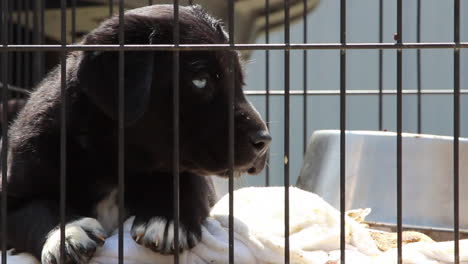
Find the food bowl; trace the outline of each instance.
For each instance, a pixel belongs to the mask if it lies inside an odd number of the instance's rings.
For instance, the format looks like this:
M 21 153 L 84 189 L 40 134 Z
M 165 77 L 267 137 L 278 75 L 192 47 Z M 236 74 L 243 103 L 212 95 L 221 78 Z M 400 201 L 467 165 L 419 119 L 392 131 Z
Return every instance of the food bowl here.
M 452 229 L 454 221 L 453 137 L 402 133 L 402 197 L 403 221 L 404 225 L 436 228 L 445 228 Z M 371 208 L 372 212 L 366 219 L 372 221 L 383 223 L 395 224 L 397 220 L 397 155 L 396 151 L 397 141 L 396 133 L 388 132 L 362 131 L 346 131 L 346 210 L 358 208 Z M 340 130 L 322 130 L 314 133 L 309 142 L 297 186 L 303 189 L 311 191 L 321 196 L 335 207 L 340 207 Z M 460 228 L 468 230 L 468 191 L 468 181 L 467 177 L 468 169 L 468 138 L 459 138 L 459 178 Z

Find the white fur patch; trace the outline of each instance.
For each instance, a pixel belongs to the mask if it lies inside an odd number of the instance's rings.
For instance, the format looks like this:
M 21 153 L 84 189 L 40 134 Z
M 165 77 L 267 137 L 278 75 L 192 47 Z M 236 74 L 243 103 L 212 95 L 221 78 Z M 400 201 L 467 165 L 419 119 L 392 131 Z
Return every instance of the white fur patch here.
M 169 253 L 173 251 L 175 247 L 174 236 L 174 225 L 173 221 L 168 221 L 163 218 L 157 217 L 152 219 L 145 225 L 134 226 L 134 231 L 138 237 L 138 241 L 140 244 L 147 245 L 151 244 L 160 252 Z M 180 224 L 178 233 L 179 237 L 179 248 L 185 249 L 189 249 L 189 242 L 186 229 Z M 197 242 L 197 238 L 192 234 L 190 234 L 190 239 L 195 242 Z M 164 234 L 168 224 L 167 236 L 165 239 Z
M 98 203 L 95 209 L 96 211 L 97 219 L 101 224 L 108 235 L 109 235 L 117 228 L 118 224 L 118 219 L 119 209 L 117 203 L 117 189 L 113 189 L 107 197 Z
M 165 226 L 166 226 L 167 222 L 165 219 L 159 218 L 152 218 L 148 224 L 147 224 L 144 236 L 141 238 L 146 240 L 153 241 L 155 245 L 158 249 L 164 250 L 162 243 L 163 243 Z
M 76 221 L 68 223 L 65 228 L 65 236 L 66 240 L 65 245 L 65 249 L 69 255 L 70 254 L 73 259 L 83 262 L 87 260 L 87 256 L 81 255 L 73 249 L 83 249 L 85 250 L 98 247 L 98 243 L 89 237 L 85 230 L 92 233 L 98 237 L 105 238 L 104 230 L 97 220 L 92 218 L 83 218 Z M 55 228 L 48 234 L 47 239 L 43 247 L 41 255 L 42 263 L 51 263 L 53 258 L 58 261 L 60 258 L 60 239 L 61 233 L 59 227 Z

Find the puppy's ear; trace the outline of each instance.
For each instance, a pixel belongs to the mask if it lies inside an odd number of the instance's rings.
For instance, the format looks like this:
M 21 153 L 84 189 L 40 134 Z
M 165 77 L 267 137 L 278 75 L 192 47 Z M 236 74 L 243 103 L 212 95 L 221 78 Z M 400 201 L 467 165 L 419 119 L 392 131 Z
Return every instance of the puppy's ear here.
M 118 120 L 119 68 L 119 56 L 118 52 L 91 52 L 84 52 L 77 72 L 79 84 L 84 92 L 88 95 L 91 101 L 113 120 Z M 132 123 L 139 119 L 144 113 L 148 106 L 153 78 L 154 58 L 153 52 L 133 51 L 126 51 L 124 55 L 124 88 L 125 124 L 127 125 Z

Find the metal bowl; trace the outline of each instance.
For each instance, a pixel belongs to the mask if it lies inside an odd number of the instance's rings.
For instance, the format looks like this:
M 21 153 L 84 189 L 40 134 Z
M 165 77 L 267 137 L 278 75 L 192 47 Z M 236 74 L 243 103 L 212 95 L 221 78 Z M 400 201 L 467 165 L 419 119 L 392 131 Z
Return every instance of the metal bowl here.
M 453 228 L 454 218 L 454 186 L 453 137 L 402 133 L 402 197 L 403 221 L 404 225 L 444 228 Z M 397 147 L 396 133 L 388 132 L 362 131 L 346 131 L 346 210 L 358 208 L 371 208 L 372 212 L 366 219 L 371 221 L 389 223 L 396 223 L 397 199 L 396 145 Z M 311 191 L 321 196 L 335 207 L 339 209 L 340 185 L 340 130 L 322 130 L 314 133 L 310 140 L 304 160 L 297 186 L 303 189 Z M 460 138 L 459 149 L 460 228 L 468 229 L 468 212 L 467 208 L 468 196 L 468 180 L 466 176 L 468 172 L 468 139 Z

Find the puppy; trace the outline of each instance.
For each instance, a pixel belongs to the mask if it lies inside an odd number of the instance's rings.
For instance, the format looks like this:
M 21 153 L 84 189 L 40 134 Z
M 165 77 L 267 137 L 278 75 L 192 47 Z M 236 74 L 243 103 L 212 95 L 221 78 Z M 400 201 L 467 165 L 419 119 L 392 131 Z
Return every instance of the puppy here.
M 235 128 L 235 174 L 258 174 L 264 167 L 266 154 L 271 138 L 264 123 L 258 113 L 242 94 L 243 75 L 237 53 L 229 50 L 212 51 L 189 51 L 180 53 L 180 210 L 179 249 L 174 249 L 173 216 L 173 92 L 172 68 L 173 53 L 169 51 L 125 51 L 124 87 L 125 157 L 125 215 L 135 217 L 130 233 L 136 242 L 156 252 L 167 254 L 194 247 L 201 237 L 201 224 L 207 216 L 214 197 L 209 175 L 227 176 L 229 170 L 228 153 L 228 96 L 230 87 L 235 90 L 234 108 Z M 9 130 L 8 169 L 8 191 L 7 242 L 9 247 L 31 253 L 46 263 L 57 263 L 60 258 L 60 244 L 59 217 L 61 154 L 66 156 L 66 200 L 65 257 L 66 263 L 86 263 L 106 237 L 117 226 L 118 144 L 118 52 L 102 51 L 75 51 L 68 55 L 66 65 L 66 153 L 60 151 L 61 89 L 60 66 L 52 71 L 37 87 Z M 125 44 L 171 44 L 173 35 L 173 8 L 169 5 L 156 5 L 125 12 Z M 180 7 L 180 44 L 200 44 L 229 43 L 219 20 L 213 19 L 198 6 Z M 119 28 L 119 17 L 113 17 L 88 34 L 81 44 L 118 44 Z M 234 57 L 234 70 L 230 69 Z
M 8 129 L 8 125 L 10 121 L 14 119 L 18 112 L 22 109 L 25 104 L 26 100 L 17 98 L 12 98 L 7 101 L 7 106 L 6 108 L 8 120 L 5 123 L 2 119 L 4 110 L 4 105 L 3 107 L 4 102 L 0 103 L 0 132 L 4 129 Z

